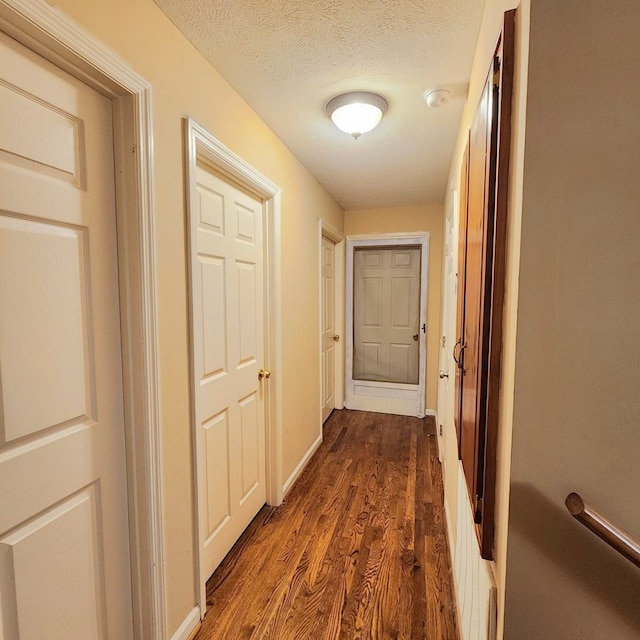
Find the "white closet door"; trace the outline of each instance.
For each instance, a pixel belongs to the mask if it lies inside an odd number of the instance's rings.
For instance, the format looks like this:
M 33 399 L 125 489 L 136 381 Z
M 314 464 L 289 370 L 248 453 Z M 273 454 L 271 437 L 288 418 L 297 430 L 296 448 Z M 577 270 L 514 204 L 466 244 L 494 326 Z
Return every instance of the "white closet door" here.
M 191 217 L 192 253 L 191 257 L 193 350 L 200 527 L 201 576 L 204 580 L 210 576 L 266 501 L 264 392 L 263 387 L 269 380 L 259 380 L 259 371 L 264 362 L 264 304 L 262 202 L 223 179 L 205 167 L 198 165 Z
M 412 384 L 418 384 L 420 325 L 420 250 L 415 248 L 379 248 L 355 250 L 354 298 L 354 365 L 353 378 L 357 380 Z
M 335 300 L 335 243 L 323 236 L 322 241 L 322 259 L 321 263 L 322 275 L 322 330 L 321 334 L 322 354 L 322 421 L 325 422 L 335 407 L 335 365 L 336 351 Z
M 130 572 L 122 384 L 111 101 L 8 37 L 0 33 L 0 625 L 2 638 L 62 640 L 126 639 L 132 637 Z

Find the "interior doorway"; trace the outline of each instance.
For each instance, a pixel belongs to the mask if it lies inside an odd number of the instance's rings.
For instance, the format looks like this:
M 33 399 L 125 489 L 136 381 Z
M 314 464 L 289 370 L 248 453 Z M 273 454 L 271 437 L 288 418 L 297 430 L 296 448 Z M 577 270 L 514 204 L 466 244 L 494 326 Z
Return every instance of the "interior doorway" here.
M 347 259 L 346 403 L 347 408 L 423 417 L 425 410 L 427 306 L 429 234 L 411 235 L 348 238 Z
M 199 483 L 199 502 L 205 513 L 201 521 L 200 564 L 205 579 L 209 577 L 266 501 L 265 452 L 265 399 L 271 374 L 266 365 L 264 331 L 264 304 L 263 205 L 261 200 L 225 179 L 206 163 L 198 162 L 196 167 L 195 194 L 191 194 L 190 225 L 190 278 L 193 399 L 195 416 L 194 433 L 197 452 L 198 476 L 205 475 Z
M 327 420 L 333 409 L 341 409 L 344 405 L 344 272 L 344 234 L 320 219 L 320 265 L 320 356 L 321 410 L 321 425 Z
M 283 497 L 280 401 L 281 342 L 279 316 L 278 230 L 280 214 L 280 189 L 191 119 L 185 119 L 187 194 L 189 225 L 188 244 L 191 320 L 191 388 L 196 527 L 194 533 L 196 550 L 195 565 L 196 589 L 201 617 L 206 609 L 206 581 L 263 504 L 280 505 Z

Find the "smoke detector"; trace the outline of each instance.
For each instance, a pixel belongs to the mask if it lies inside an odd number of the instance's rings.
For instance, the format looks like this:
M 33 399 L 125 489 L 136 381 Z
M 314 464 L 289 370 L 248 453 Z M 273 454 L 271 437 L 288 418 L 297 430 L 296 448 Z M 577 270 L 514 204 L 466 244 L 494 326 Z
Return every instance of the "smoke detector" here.
M 423 94 L 423 97 L 427 105 L 432 108 L 439 108 L 445 106 L 450 101 L 452 94 L 450 90 L 444 87 L 435 87 L 426 90 Z

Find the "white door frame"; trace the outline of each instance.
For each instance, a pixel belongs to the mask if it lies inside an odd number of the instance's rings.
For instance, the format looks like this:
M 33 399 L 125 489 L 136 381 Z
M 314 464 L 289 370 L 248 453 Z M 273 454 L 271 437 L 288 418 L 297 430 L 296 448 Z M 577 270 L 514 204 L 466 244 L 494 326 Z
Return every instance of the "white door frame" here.
M 455 341 L 457 293 L 454 284 L 456 277 L 457 265 L 456 256 L 457 238 L 454 233 L 454 227 L 456 214 L 459 210 L 459 192 L 455 189 L 451 194 L 451 205 L 445 213 L 442 272 L 442 282 L 441 337 L 439 341 L 439 370 L 446 376 L 438 378 L 436 419 L 438 431 L 438 454 L 440 462 L 444 461 L 447 444 L 445 440 L 449 432 L 449 425 L 453 423 L 453 416 L 452 412 L 455 394 L 455 363 L 452 356 Z M 443 475 L 447 471 L 443 466 Z
M 428 332 L 427 315 L 429 246 L 429 232 L 408 234 L 384 234 L 347 236 L 346 300 L 347 306 L 345 353 L 346 406 L 351 409 L 364 410 L 376 410 L 377 405 L 395 406 L 394 412 L 402 413 L 400 407 L 413 398 L 413 394 L 417 391 L 415 415 L 421 418 L 425 415 L 426 400 L 425 396 L 426 382 L 426 349 Z M 415 245 L 421 246 L 420 318 L 419 383 L 415 385 L 396 383 L 384 383 L 360 380 L 354 381 L 352 374 L 353 370 L 353 349 L 354 345 L 353 316 L 354 280 L 354 253 L 356 248 L 369 247 L 388 247 Z M 385 401 L 376 403 L 376 393 L 384 393 Z M 357 394 L 357 388 L 365 390 L 366 394 L 361 395 Z M 427 332 L 420 330 L 424 324 Z
M 0 0 L 0 28 L 7 34 L 111 99 L 113 104 L 117 223 L 126 445 L 134 631 L 136 639 L 166 640 L 162 512 L 162 466 L 158 383 L 155 236 L 153 206 L 153 139 L 151 85 L 80 26 L 42 0 Z
M 201 160 L 262 199 L 264 204 L 264 225 L 265 303 L 264 307 L 265 327 L 265 366 L 272 374 L 268 385 L 264 385 L 265 399 L 266 486 L 267 504 L 277 506 L 283 502 L 281 413 L 282 409 L 280 374 L 282 370 L 281 336 L 280 271 L 280 227 L 281 191 L 278 187 L 229 149 L 191 118 L 184 118 L 184 124 L 188 220 L 194 207 L 192 200 L 196 193 L 196 161 Z M 205 518 L 204 503 L 199 499 L 202 494 L 195 434 L 195 381 L 191 375 L 192 429 L 192 454 L 194 478 L 194 510 L 196 521 L 194 525 L 194 558 L 196 598 L 202 617 L 206 611 L 206 579 L 210 576 L 202 576 L 200 566 L 200 521 Z M 191 239 L 188 231 L 187 263 L 190 270 Z M 193 363 L 194 338 L 190 335 L 191 359 Z
M 345 350 L 344 329 L 345 315 L 344 311 L 345 267 L 345 234 L 322 219 L 319 219 L 319 325 L 318 336 L 322 336 L 323 326 L 323 298 L 322 275 L 322 241 L 324 236 L 335 244 L 334 295 L 335 325 L 336 333 L 341 337 L 335 345 L 334 372 L 334 401 L 336 409 L 342 409 L 344 405 L 344 356 Z M 319 434 L 322 435 L 322 410 L 323 402 L 321 393 L 319 413 Z M 322 358 L 321 356 L 319 365 L 320 373 L 320 380 L 321 390 L 323 383 Z M 320 355 L 322 355 L 322 345 L 320 341 Z

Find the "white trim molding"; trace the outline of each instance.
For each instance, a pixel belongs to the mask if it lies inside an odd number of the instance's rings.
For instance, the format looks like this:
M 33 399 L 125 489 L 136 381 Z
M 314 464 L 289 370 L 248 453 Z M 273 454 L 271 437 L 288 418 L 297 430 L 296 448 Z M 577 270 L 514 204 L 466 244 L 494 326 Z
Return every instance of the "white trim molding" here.
M 281 299 L 280 284 L 281 280 L 280 245 L 281 191 L 278 187 L 223 144 L 191 118 L 184 118 L 184 132 L 186 149 L 187 201 L 190 212 L 191 195 L 195 189 L 195 171 L 197 161 L 202 161 L 255 194 L 262 199 L 265 207 L 264 241 L 265 245 L 265 366 L 272 374 L 265 391 L 265 403 L 267 503 L 272 506 L 279 506 L 283 500 L 282 463 L 282 389 L 281 376 L 282 368 Z M 210 576 L 201 576 L 200 559 L 200 521 L 203 516 L 199 499 L 198 454 L 193 437 L 194 497 L 194 511 L 197 520 L 194 527 L 196 596 L 202 615 L 206 610 L 206 579 Z M 195 403 L 192 383 L 192 403 Z
M 191 640 L 195 635 L 201 624 L 201 616 L 200 607 L 196 606 L 190 612 L 171 638 L 171 640 Z
M 321 218 L 319 221 L 321 230 L 321 234 L 337 244 L 345 240 L 346 237 L 344 233 L 338 229 Z
M 0 28 L 16 39 L 110 98 L 113 103 L 117 185 L 118 253 L 120 276 L 125 412 L 134 628 L 135 637 L 140 640 L 162 640 L 166 639 L 162 502 L 162 458 L 161 453 L 157 326 L 153 167 L 153 137 L 151 85 L 111 51 L 80 26 L 42 0 L 0 0 Z
M 323 440 L 322 434 L 320 434 L 304 455 L 289 477 L 286 481 L 283 487 L 283 494 L 286 496 L 302 473 L 313 456 L 322 444 Z

